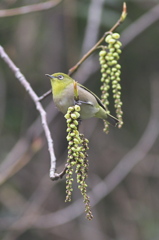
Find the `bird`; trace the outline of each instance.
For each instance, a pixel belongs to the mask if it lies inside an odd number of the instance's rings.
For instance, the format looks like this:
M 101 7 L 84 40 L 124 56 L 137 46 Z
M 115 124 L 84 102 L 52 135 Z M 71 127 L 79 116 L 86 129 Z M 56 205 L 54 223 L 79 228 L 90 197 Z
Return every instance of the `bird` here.
M 115 126 L 118 124 L 119 120 L 113 116 L 109 114 L 108 110 L 107 109 L 103 104 L 99 98 L 90 90 L 76 81 L 68 75 L 64 73 L 60 73 L 48 74 L 44 74 L 50 79 L 52 88 L 53 100 L 55 104 L 59 111 L 60 111 L 64 114 L 66 114 L 68 109 L 70 106 L 74 106 L 76 104 L 80 105 L 81 110 L 80 111 L 80 120 L 87 119 L 94 117 L 99 118 L 105 120 L 113 126 Z M 77 87 L 78 99 L 75 99 L 75 94 L 74 85 L 75 83 Z

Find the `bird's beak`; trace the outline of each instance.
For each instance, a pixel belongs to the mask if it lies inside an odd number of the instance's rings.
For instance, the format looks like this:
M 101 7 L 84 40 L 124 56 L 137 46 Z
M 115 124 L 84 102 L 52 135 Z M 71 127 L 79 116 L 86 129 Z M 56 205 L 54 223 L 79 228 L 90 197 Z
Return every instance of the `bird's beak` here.
M 49 74 L 44 74 L 51 79 L 55 77 Z

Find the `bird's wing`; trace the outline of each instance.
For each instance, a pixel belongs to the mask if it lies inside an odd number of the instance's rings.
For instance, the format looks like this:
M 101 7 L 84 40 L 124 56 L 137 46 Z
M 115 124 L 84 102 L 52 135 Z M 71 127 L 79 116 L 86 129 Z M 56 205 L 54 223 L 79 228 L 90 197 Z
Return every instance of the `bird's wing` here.
M 91 91 L 82 85 L 78 83 L 78 86 L 83 89 L 87 91 L 92 94 L 95 98 L 100 107 L 103 108 L 106 112 L 107 114 L 107 118 L 106 119 L 111 125 L 116 126 L 119 121 L 118 119 L 111 115 L 107 112 L 108 111 L 106 107 L 102 104 L 101 100 Z
M 101 100 L 96 96 L 97 95 L 93 93 L 93 92 L 82 85 L 78 83 L 79 87 L 80 87 L 85 90 L 92 94 L 95 98 L 100 106 L 105 110 L 107 111 L 106 107 L 102 104 Z

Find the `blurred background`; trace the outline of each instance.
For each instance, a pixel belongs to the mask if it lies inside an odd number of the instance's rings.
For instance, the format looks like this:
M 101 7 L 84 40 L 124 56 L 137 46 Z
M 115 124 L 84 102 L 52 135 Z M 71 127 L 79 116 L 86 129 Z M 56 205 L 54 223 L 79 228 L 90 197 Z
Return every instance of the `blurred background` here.
M 4 61 L 0 58 L 0 199 L 0 240 L 38 240 L 47 239 L 70 240 L 74 239 L 123 240 L 159 240 L 159 234 L 159 156 L 158 140 L 159 130 L 159 69 L 158 65 L 159 47 L 159 5 L 157 0 L 148 1 L 140 0 L 127 0 L 128 16 L 122 25 L 117 30 L 121 35 L 121 40 L 123 44 L 120 62 L 122 66 L 122 74 L 121 78 L 124 119 L 123 129 L 111 128 L 107 136 L 103 131 L 103 121 L 95 119 L 86 120 L 82 123 L 81 130 L 89 140 L 89 173 L 88 182 L 91 202 L 94 218 L 91 222 L 85 219 L 84 206 L 75 180 L 72 203 L 65 203 L 65 177 L 53 183 L 49 177 L 50 160 L 46 140 L 38 113 L 33 102 Z M 45 1 L 31 0 L 0 0 L 0 43 L 4 49 L 29 82 L 39 97 L 50 89 L 50 83 L 45 74 L 59 72 L 67 73 L 88 50 L 100 39 L 103 34 L 111 28 L 120 17 L 123 2 L 119 0 L 62 0 L 46 1 L 48 5 L 38 5 Z M 66 125 L 63 115 L 56 110 L 50 94 L 42 103 L 47 113 L 47 118 L 54 142 L 54 147 L 57 160 L 57 171 L 60 172 L 63 168 L 67 158 Z M 100 68 L 98 58 L 98 50 L 92 56 L 85 61 L 73 76 L 77 81 L 83 84 L 100 96 Z M 28 6 L 28 12 L 32 9 L 31 4 L 36 4 L 33 11 L 23 15 L 21 6 Z M 7 16 L 8 12 L 1 10 L 19 8 L 19 10 L 9 12 L 15 16 Z M 114 115 L 113 103 L 110 103 L 110 111 Z

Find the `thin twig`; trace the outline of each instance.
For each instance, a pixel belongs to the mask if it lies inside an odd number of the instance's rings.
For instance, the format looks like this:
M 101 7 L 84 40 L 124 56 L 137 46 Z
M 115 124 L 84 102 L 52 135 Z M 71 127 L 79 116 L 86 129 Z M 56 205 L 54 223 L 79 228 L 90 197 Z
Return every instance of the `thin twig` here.
M 127 12 L 126 7 L 126 2 L 125 4 L 124 2 L 123 7 L 122 13 L 119 19 L 115 24 L 109 31 L 105 32 L 101 39 L 83 56 L 73 67 L 69 69 L 68 74 L 68 75 L 72 75 L 79 67 L 89 56 L 93 53 L 104 40 L 107 35 L 111 33 L 123 22 L 124 18 L 123 16 L 127 17 L 126 16 Z
M 51 89 L 49 90 L 41 96 L 39 97 L 39 101 L 41 101 L 53 92 L 52 91 Z
M 49 9 L 53 7 L 54 7 L 62 1 L 60 0 L 50 0 L 52 1 L 43 2 L 45 3 L 34 4 L 30 5 L 17 8 L 10 9 L 0 10 L 0 17 L 8 17 L 12 16 L 21 15 L 33 12 L 41 11 Z
M 54 152 L 53 145 L 53 141 L 51 137 L 51 135 L 47 122 L 46 117 L 46 113 L 44 109 L 39 101 L 39 98 L 33 90 L 32 88 L 24 76 L 9 57 L 5 51 L 4 50 L 2 46 L 0 46 L 0 56 L 14 73 L 15 75 L 15 76 L 23 86 L 28 93 L 35 104 L 38 111 L 39 111 L 41 118 L 42 124 L 46 137 L 48 144 L 48 148 L 50 156 L 51 163 L 50 172 L 50 177 L 51 179 L 55 177 L 56 176 L 55 172 L 56 166 L 56 158 Z

